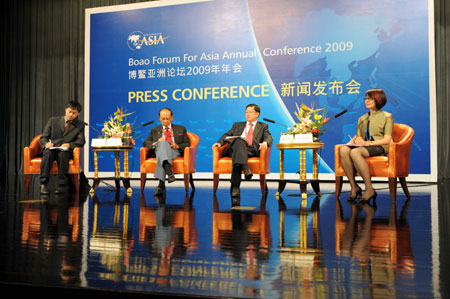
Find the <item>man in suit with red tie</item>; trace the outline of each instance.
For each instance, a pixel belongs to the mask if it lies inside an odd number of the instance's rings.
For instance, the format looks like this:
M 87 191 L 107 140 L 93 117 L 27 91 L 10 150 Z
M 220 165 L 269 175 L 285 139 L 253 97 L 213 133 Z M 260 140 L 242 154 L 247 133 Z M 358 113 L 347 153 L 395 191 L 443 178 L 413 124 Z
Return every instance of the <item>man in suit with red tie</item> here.
M 230 139 L 232 140 L 230 144 L 224 151 L 224 156 L 232 157 L 233 167 L 231 177 L 231 195 L 237 198 L 240 194 L 241 173 L 244 172 L 246 181 L 252 179 L 252 174 L 248 166 L 247 158 L 258 156 L 261 149 L 265 149 L 271 145 L 273 139 L 266 123 L 258 122 L 257 120 L 260 114 L 260 107 L 255 104 L 250 104 L 246 106 L 245 114 L 246 122 L 235 122 L 230 130 L 223 135 L 212 147 L 219 147 L 230 141 L 226 137 L 235 136 L 241 136 L 238 138 Z
M 75 147 L 82 147 L 85 143 L 84 129 L 85 125 L 84 122 L 78 120 L 78 116 L 82 109 L 81 104 L 76 101 L 71 101 L 66 104 L 64 116 L 50 118 L 44 129 L 40 142 L 43 149 L 41 163 L 40 184 L 40 193 L 45 195 L 50 193 L 47 185 L 50 177 L 50 171 L 55 160 L 57 161 L 58 169 L 58 186 L 54 193 L 62 194 L 66 192 L 68 180 L 69 162 Z
M 152 128 L 148 138 L 144 141 L 144 146 L 150 149 L 149 154 L 157 157 L 157 166 L 154 175 L 159 181 L 159 184 L 155 190 L 154 195 L 162 195 L 166 192 L 165 185 L 166 176 L 169 183 L 174 182 L 175 178 L 172 169 L 172 160 L 177 157 L 183 156 L 185 148 L 190 146 L 190 141 L 185 127 L 178 125 L 172 124 L 174 117 L 172 110 L 168 108 L 164 108 L 160 110 L 158 117 L 161 123 L 161 125 Z

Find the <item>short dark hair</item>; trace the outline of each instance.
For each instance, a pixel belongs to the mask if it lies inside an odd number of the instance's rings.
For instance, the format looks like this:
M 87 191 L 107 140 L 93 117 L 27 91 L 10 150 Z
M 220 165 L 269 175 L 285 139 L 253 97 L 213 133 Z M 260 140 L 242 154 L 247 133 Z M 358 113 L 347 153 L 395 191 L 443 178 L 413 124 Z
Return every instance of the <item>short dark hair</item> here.
M 169 108 L 165 107 L 167 108 L 164 108 L 160 109 L 159 114 L 158 112 L 158 116 L 160 116 L 161 111 L 166 110 L 168 110 L 169 111 L 171 116 L 173 116 L 173 111 Z
M 386 105 L 387 101 L 387 98 L 385 92 L 381 89 L 371 89 L 366 91 L 366 96 L 374 100 L 375 100 L 376 106 L 377 109 L 379 110 Z
M 247 105 L 245 110 L 247 110 L 247 108 L 252 107 L 253 107 L 256 112 L 260 113 L 261 109 L 260 108 L 257 104 L 251 104 Z
M 69 108 L 74 109 L 75 109 L 80 113 L 82 109 L 82 108 L 81 104 L 77 101 L 70 101 L 66 104 L 65 109 Z

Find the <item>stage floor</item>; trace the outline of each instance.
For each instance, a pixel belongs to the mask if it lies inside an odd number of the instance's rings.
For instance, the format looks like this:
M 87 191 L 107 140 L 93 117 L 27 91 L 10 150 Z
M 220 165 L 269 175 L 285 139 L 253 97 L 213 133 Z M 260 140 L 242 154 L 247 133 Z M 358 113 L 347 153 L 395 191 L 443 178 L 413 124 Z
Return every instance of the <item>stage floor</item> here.
M 378 195 L 375 204 L 351 204 L 347 202 L 348 186 L 344 186 L 340 201 L 335 199 L 334 184 L 321 183 L 322 196 L 317 196 L 311 192 L 306 200 L 301 199 L 297 185 L 288 185 L 280 197 L 276 197 L 277 184 L 269 181 L 269 193 L 262 197 L 258 182 L 243 182 L 240 205 L 230 199 L 229 182 L 221 181 L 216 196 L 212 192 L 212 181 L 196 181 L 196 190 L 187 195 L 180 180 L 168 186 L 165 200 L 152 196 L 156 182 L 149 180 L 142 195 L 136 182 L 133 183 L 133 195 L 128 196 L 123 188 L 117 193 L 112 187 L 102 184 L 93 197 L 89 194 L 41 197 L 34 181 L 28 197 L 23 194 L 23 178 L 8 179 L 2 191 L 0 217 L 0 287 L 13 288 L 17 291 L 32 289 L 74 294 L 81 292 L 115 295 L 172 295 L 218 297 L 308 298 L 325 297 L 347 298 L 352 297 L 405 297 L 448 298 L 450 247 L 448 221 L 449 188 L 434 184 L 410 184 L 411 200 L 407 200 L 399 187 L 396 203 L 392 204 L 386 184 L 376 184 Z M 439 201 L 446 201 L 447 210 L 440 208 Z

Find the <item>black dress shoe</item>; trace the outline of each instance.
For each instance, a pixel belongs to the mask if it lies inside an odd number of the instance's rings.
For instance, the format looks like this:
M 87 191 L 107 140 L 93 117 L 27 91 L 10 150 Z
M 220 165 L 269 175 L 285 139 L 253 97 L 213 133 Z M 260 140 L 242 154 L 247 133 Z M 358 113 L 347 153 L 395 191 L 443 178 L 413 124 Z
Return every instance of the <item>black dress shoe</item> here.
M 61 185 L 60 186 L 59 185 L 55 191 L 55 194 L 62 194 L 66 193 L 66 187 Z
M 231 196 L 234 197 L 239 197 L 240 195 L 240 188 L 236 186 L 232 186 L 231 191 Z
M 41 184 L 40 187 L 40 194 L 42 194 L 46 195 L 50 194 L 50 192 L 48 188 L 47 184 Z
M 155 190 L 154 195 L 157 196 L 164 195 L 166 191 L 166 188 L 165 187 L 157 186 Z
M 168 175 L 168 183 L 172 183 L 172 182 L 176 181 L 176 179 L 173 173 L 172 173 Z
M 247 168 L 244 172 L 245 178 L 246 180 L 250 180 L 251 179 L 253 175 L 250 169 Z
M 240 206 L 240 197 L 232 197 L 232 207 L 236 207 Z

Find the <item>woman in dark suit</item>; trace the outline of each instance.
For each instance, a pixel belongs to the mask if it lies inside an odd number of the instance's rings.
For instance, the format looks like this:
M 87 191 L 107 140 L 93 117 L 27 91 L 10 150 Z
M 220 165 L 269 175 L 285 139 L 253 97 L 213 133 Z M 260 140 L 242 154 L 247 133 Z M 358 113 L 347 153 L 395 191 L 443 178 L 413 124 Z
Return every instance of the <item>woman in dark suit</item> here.
M 340 156 L 343 168 L 347 176 L 351 186 L 351 194 L 348 200 L 356 200 L 358 197 L 360 201 L 368 201 L 377 195 L 372 184 L 368 165 L 364 158 L 369 157 L 383 155 L 387 154 L 392 137 L 394 122 L 391 114 L 380 109 L 388 102 L 384 91 L 380 89 L 371 89 L 367 91 L 364 99 L 365 105 L 369 112 L 358 119 L 356 135 L 350 141 L 347 146 L 340 147 Z M 363 179 L 365 186 L 365 191 L 361 197 L 362 189 L 356 184 L 355 177 L 355 170 L 360 174 Z

